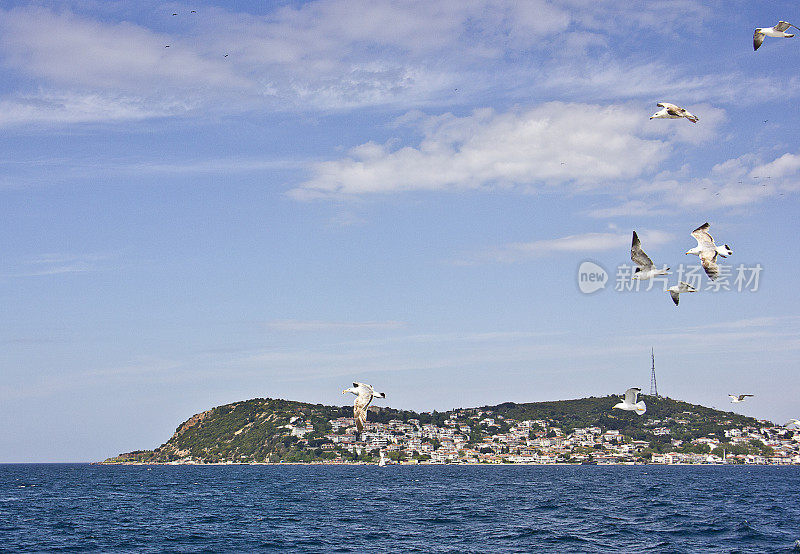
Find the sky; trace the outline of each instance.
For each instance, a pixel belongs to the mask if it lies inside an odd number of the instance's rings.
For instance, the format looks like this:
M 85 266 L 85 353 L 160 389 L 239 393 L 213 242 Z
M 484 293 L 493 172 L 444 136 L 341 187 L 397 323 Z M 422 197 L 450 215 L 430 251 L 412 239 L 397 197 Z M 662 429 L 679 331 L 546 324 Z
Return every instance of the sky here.
M 649 392 L 652 347 L 661 395 L 784 423 L 798 412 L 800 340 L 797 245 L 800 174 L 800 39 L 769 39 L 754 53 L 753 29 L 800 19 L 796 2 L 531 0 L 197 2 L 105 1 L 9 2 L 0 8 L 0 462 L 98 461 L 125 451 L 158 447 L 191 415 L 227 403 L 263 396 L 342 406 L 353 400 L 340 394 L 353 381 L 368 382 L 388 397 L 375 404 L 422 411 L 621 394 L 631 386 Z M 715 240 L 733 250 L 714 284 L 700 272 L 691 231 L 707 221 Z M 630 242 L 635 229 L 654 263 L 672 268 L 666 280 L 636 284 L 630 277 Z M 664 100 L 698 115 L 699 122 L 649 118 Z M 700 291 L 683 294 L 677 308 L 664 290 L 688 278 Z M 756 395 L 734 406 L 727 394 Z

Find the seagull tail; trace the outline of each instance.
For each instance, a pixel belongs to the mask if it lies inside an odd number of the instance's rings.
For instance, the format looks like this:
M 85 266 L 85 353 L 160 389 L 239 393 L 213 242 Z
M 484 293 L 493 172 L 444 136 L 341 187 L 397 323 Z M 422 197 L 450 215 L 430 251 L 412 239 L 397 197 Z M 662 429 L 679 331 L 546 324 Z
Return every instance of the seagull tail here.
M 731 255 L 732 251 L 729 246 L 726 244 L 720 247 L 717 247 L 717 253 L 723 257 L 727 257 Z
M 640 401 L 635 404 L 636 408 L 636 412 L 639 416 L 643 415 L 646 411 L 646 406 L 644 401 Z

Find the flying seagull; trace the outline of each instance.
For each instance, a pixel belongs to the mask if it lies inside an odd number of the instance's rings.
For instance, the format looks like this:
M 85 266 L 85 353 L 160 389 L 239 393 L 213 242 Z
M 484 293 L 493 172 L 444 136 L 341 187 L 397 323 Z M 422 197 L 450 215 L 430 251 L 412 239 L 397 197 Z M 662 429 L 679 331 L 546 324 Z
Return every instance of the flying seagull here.
M 732 251 L 727 244 L 719 247 L 715 245 L 713 237 L 708 232 L 710 224 L 707 222 L 690 233 L 697 241 L 697 246 L 687 251 L 686 254 L 695 254 L 699 256 L 702 265 L 709 278 L 715 280 L 719 273 L 719 267 L 716 262 L 717 256 L 727 257 L 731 255 Z
M 684 117 L 694 123 L 695 123 L 700 119 L 686 110 L 676 105 L 666 102 L 661 102 L 656 105 L 662 108 L 662 109 L 653 114 L 650 118 L 651 120 L 655 118 L 664 118 L 675 119 Z
M 635 411 L 640 416 L 646 412 L 646 406 L 643 400 L 637 402 L 637 398 L 642 389 L 636 388 L 630 388 L 625 393 L 624 397 L 621 402 L 613 406 L 613 408 L 629 411 Z
M 373 387 L 367 384 L 353 382 L 353 387 L 343 390 L 341 394 L 352 393 L 357 396 L 354 402 L 354 417 L 356 420 L 357 429 L 359 433 L 363 430 L 367 417 L 367 409 L 374 397 L 385 398 L 385 394 L 376 392 Z
M 792 418 L 784 426 L 784 427 L 789 428 L 796 430 L 800 429 L 800 420 Z
M 687 292 L 697 292 L 697 290 L 687 283 L 683 281 L 680 281 L 679 284 L 668 288 L 666 292 L 669 292 L 672 299 L 677 307 L 679 303 L 679 294 Z
M 779 21 L 774 27 L 766 28 L 756 28 L 754 33 L 753 40 L 754 51 L 760 47 L 766 36 L 777 38 L 789 38 L 794 37 L 794 34 L 789 34 L 785 32 L 789 27 L 793 27 L 797 29 L 800 29 L 796 26 L 784 21 Z
M 638 266 L 634 272 L 633 279 L 645 280 L 658 275 L 667 275 L 669 268 L 663 269 L 659 269 L 655 267 L 652 261 L 643 250 L 638 235 L 634 229 L 632 237 L 631 254 L 631 260 Z
M 728 394 L 729 398 L 730 398 L 732 403 L 739 403 L 744 401 L 748 397 L 752 397 L 755 395 L 751 394 L 746 394 L 734 395 Z

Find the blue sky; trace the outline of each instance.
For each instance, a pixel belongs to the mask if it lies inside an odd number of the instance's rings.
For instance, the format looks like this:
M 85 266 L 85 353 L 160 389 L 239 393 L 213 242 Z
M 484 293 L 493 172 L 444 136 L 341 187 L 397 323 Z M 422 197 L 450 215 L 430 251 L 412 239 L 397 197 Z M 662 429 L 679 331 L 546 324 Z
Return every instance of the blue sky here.
M 216 405 L 256 397 L 275 397 L 329 404 L 350 402 L 339 393 L 355 379 L 387 392 L 386 406 L 420 410 L 606 395 L 637 386 L 649 391 L 650 347 L 654 347 L 661 394 L 728 410 L 727 393 L 756 394 L 735 411 L 783 423 L 797 413 L 800 336 L 795 235 L 800 184 L 799 39 L 767 39 L 757 53 L 752 50 L 752 29 L 800 19 L 795 2 L 702 1 L 627 2 L 565 1 L 319 2 L 5 2 L 0 10 L 0 321 L 0 461 L 86 461 L 161 444 L 187 417 Z M 696 245 L 689 232 L 708 220 L 716 240 L 732 247 L 730 290 L 707 290 L 683 295 L 677 309 L 659 282 L 651 290 L 615 291 L 617 266 L 628 264 L 631 230 L 636 229 L 649 256 L 674 270 L 699 263 L 683 252 Z M 608 270 L 608 286 L 588 296 L 578 289 L 577 268 L 588 259 Z M 699 116 L 700 121 L 649 119 L 661 101 L 675 102 Z M 757 284 L 737 290 L 733 278 L 737 267 L 762 267 Z

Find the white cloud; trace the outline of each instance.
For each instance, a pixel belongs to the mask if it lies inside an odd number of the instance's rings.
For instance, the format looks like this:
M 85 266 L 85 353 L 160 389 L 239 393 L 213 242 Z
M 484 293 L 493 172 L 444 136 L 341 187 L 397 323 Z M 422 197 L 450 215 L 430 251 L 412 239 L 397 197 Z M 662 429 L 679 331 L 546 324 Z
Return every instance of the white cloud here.
M 393 149 L 387 144 L 366 143 L 351 149 L 348 158 L 315 164 L 312 177 L 290 193 L 297 198 L 306 198 L 419 190 L 450 190 L 507 187 L 528 187 L 534 189 L 555 189 L 568 183 L 577 188 L 590 188 L 606 181 L 620 179 L 628 180 L 650 172 L 669 155 L 670 147 L 666 142 L 642 137 L 642 117 L 638 111 L 621 106 L 602 106 L 553 102 L 531 109 L 498 113 L 490 109 L 475 110 L 470 116 L 460 117 L 449 114 L 438 116 L 411 116 L 403 122 L 413 121 L 424 135 L 418 146 Z
M 26 260 L 24 264 L 26 269 L 15 275 L 19 277 L 30 277 L 47 276 L 67 274 L 79 274 L 101 270 L 100 264 L 104 261 L 108 259 L 108 256 L 96 254 L 87 254 L 79 255 L 59 253 L 48 253 Z
M 183 100 L 175 100 L 161 99 L 157 101 L 140 97 L 118 96 L 96 93 L 78 93 L 68 92 L 40 92 L 32 95 L 8 97 L 0 100 L 0 127 L 24 124 L 62 124 L 137 120 L 175 115 L 187 112 L 192 107 Z
M 800 171 L 800 155 L 791 153 L 787 153 L 767 164 L 757 166 L 751 169 L 749 173 L 749 177 L 768 178 L 779 178 L 793 176 Z
M 588 255 L 603 251 L 624 249 L 631 242 L 631 236 L 629 232 L 622 233 L 612 232 L 592 232 L 562 237 L 525 242 L 513 243 L 479 253 L 457 263 L 461 265 L 470 265 L 483 261 L 489 261 L 507 263 L 512 263 L 531 258 L 537 258 L 567 252 Z M 650 246 L 657 246 L 668 242 L 673 238 L 670 234 L 656 230 L 642 230 L 638 232 L 643 242 Z
M 686 166 L 676 171 L 663 171 L 652 179 L 635 182 L 625 190 L 619 204 L 587 211 L 588 215 L 595 217 L 615 217 L 627 215 L 652 215 L 668 213 L 688 208 L 702 207 L 706 210 L 736 208 L 755 204 L 775 197 L 800 192 L 800 155 L 786 153 L 769 162 L 763 162 L 758 155 L 749 153 L 739 157 L 726 160 L 715 165 L 707 176 L 692 176 Z
M 4 64 L 33 77 L 45 79 L 52 84 L 83 88 L 112 89 L 118 91 L 134 91 L 138 94 L 145 89 L 167 90 L 172 86 L 223 86 L 230 88 L 249 85 L 231 71 L 220 55 L 216 61 L 199 53 L 182 39 L 176 40 L 168 34 L 155 32 L 129 22 L 110 23 L 78 16 L 67 11 L 58 12 L 36 7 L 12 9 L 3 13 L 0 38 Z
M 302 111 L 357 108 L 367 106 L 418 106 L 482 102 L 487 95 L 509 98 L 560 98 L 608 100 L 674 97 L 683 101 L 756 101 L 799 93 L 800 80 L 792 79 L 777 86 L 738 74 L 699 75 L 696 70 L 656 57 L 636 58 L 615 51 L 617 21 L 646 32 L 665 34 L 703 33 L 702 24 L 711 15 L 701 2 L 677 1 L 655 7 L 643 3 L 622 7 L 613 3 L 474 0 L 412 1 L 400 3 L 389 0 L 351 1 L 319 0 L 253 14 L 208 7 L 174 18 L 153 2 L 151 16 L 144 18 L 119 6 L 76 3 L 67 8 L 22 7 L 0 11 L 0 63 L 9 70 L 5 101 L 17 115 L 0 119 L 0 125 L 18 124 L 29 120 L 57 124 L 78 121 L 114 121 L 209 111 L 236 113 L 262 109 Z M 92 110 L 72 109 L 60 118 L 56 111 L 26 109 L 26 99 L 44 98 L 105 98 Z M 104 105 L 114 101 L 122 106 L 122 114 Z

